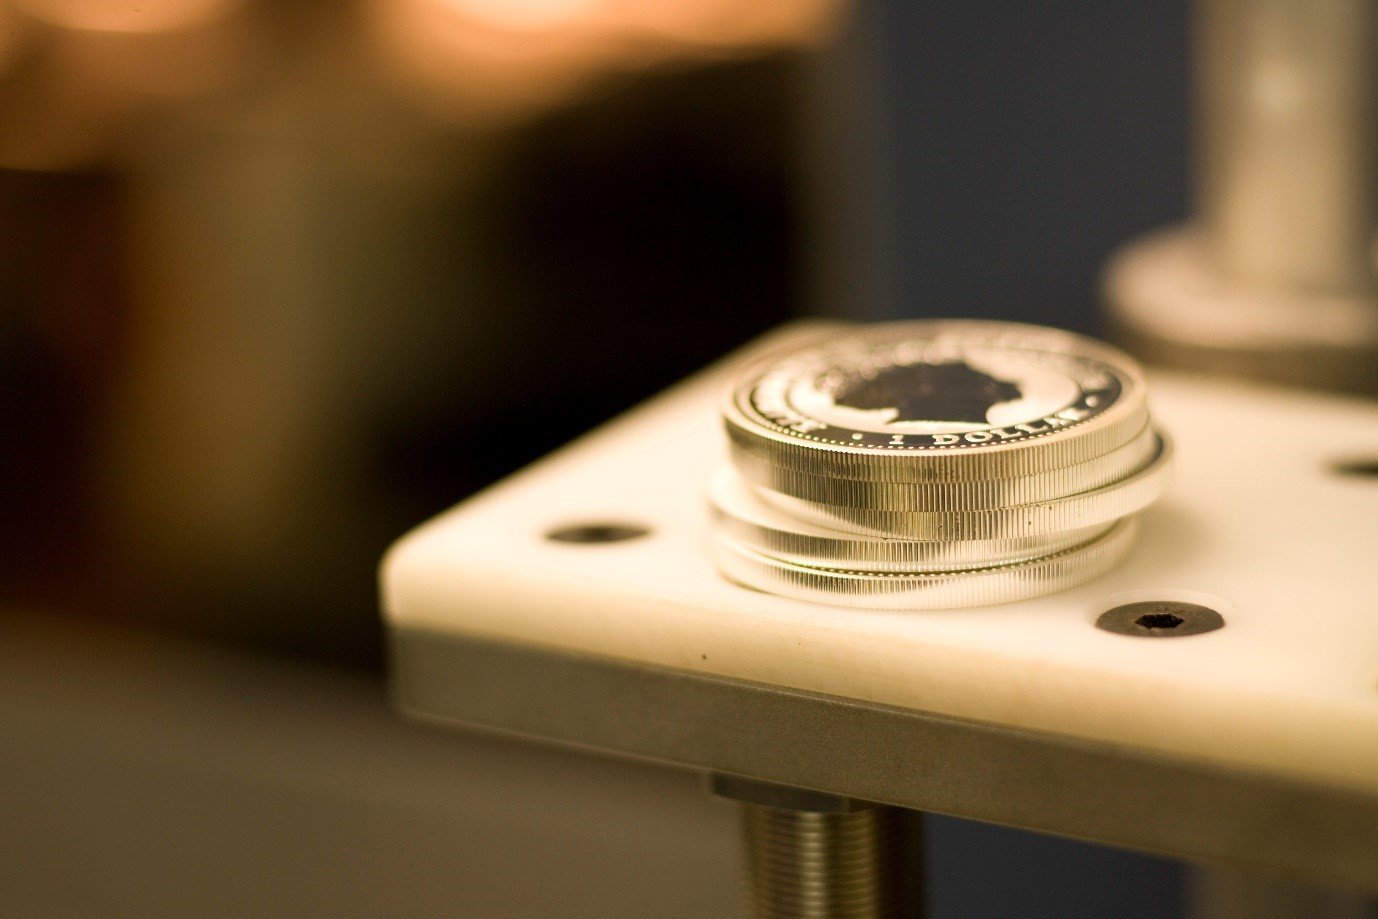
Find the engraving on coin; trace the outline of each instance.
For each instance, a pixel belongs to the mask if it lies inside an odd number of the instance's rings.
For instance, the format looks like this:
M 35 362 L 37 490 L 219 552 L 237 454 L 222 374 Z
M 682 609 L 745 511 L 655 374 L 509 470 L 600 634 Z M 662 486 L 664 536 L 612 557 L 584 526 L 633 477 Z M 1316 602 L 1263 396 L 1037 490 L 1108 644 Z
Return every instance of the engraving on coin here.
M 747 381 L 735 398 L 746 417 L 788 436 L 841 446 L 890 450 L 947 449 L 1026 441 L 1083 423 L 1107 411 L 1120 400 L 1127 382 L 1114 366 L 1087 355 L 1049 349 L 1036 338 L 1024 344 L 1004 330 L 1002 338 L 987 342 L 978 330 L 995 324 L 953 324 L 939 327 L 926 338 L 920 329 L 897 341 L 874 342 L 862 336 L 788 355 Z
M 1022 399 L 1022 391 L 1017 385 L 982 372 L 961 361 L 938 363 L 922 363 L 898 365 L 878 371 L 874 376 L 856 378 L 845 382 L 832 393 L 834 405 L 862 410 L 887 410 L 893 414 L 892 422 L 952 421 L 979 424 L 988 424 L 990 411 L 999 403 Z

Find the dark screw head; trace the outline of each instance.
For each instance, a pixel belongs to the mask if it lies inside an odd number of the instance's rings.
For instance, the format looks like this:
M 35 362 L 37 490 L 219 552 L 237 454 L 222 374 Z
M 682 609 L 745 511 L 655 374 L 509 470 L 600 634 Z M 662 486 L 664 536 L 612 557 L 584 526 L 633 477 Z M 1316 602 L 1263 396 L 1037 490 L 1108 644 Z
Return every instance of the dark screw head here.
M 1336 461 L 1331 464 L 1331 470 L 1338 475 L 1362 478 L 1378 478 L 1378 458 L 1369 457 L 1365 458 L 1354 457 Z
M 1225 624 L 1223 617 L 1216 611 L 1200 605 L 1177 601 L 1143 601 L 1117 606 L 1101 614 L 1095 623 L 1098 628 L 1118 634 L 1156 638 L 1181 637 L 1209 632 L 1222 628 Z
M 626 541 L 646 536 L 651 532 L 649 528 L 638 524 L 619 522 L 589 522 L 558 527 L 545 533 L 547 539 L 556 542 L 579 544 L 602 544 Z

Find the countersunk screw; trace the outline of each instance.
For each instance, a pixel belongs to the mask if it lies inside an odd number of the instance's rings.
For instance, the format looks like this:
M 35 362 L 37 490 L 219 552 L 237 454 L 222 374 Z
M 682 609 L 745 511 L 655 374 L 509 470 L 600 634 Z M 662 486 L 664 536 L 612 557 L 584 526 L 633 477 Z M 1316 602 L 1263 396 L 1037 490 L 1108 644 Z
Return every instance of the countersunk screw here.
M 1178 601 L 1141 601 L 1116 606 L 1101 614 L 1096 621 L 1096 626 L 1103 630 L 1122 635 L 1157 638 L 1181 637 L 1205 633 L 1222 628 L 1225 624 L 1223 617 L 1213 609 L 1196 604 Z

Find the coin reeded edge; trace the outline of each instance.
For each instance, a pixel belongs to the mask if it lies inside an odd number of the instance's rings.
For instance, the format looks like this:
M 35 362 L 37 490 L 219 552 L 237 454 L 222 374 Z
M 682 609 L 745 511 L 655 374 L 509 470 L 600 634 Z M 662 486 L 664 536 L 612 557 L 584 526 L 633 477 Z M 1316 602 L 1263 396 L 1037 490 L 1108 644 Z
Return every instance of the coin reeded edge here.
M 860 529 L 872 535 L 919 539 L 986 539 L 1025 535 L 1044 535 L 1068 529 L 1090 526 L 1135 513 L 1153 502 L 1164 492 L 1171 466 L 1172 448 L 1170 439 L 1159 430 L 1157 437 L 1159 448 L 1150 461 L 1120 481 L 1090 491 L 1035 503 L 972 511 L 878 511 L 804 501 L 766 489 L 757 489 L 762 499 L 783 512 L 824 527 Z
M 735 443 L 730 444 L 731 459 L 747 482 L 801 500 L 831 505 L 843 505 L 878 511 L 971 511 L 1035 503 L 1081 493 L 1113 484 L 1145 465 L 1158 451 L 1157 434 L 1149 424 L 1129 441 L 1112 451 L 1086 461 L 1031 474 L 988 479 L 933 482 L 894 482 L 843 478 L 813 474 L 773 465 Z
M 1009 565 L 944 572 L 875 572 L 805 566 L 772 558 L 745 547 L 718 533 L 713 542 L 718 568 L 728 579 L 746 587 L 794 599 L 852 608 L 902 610 L 938 610 L 1010 602 L 1067 589 L 1097 577 L 1119 564 L 1128 554 L 1138 534 L 1138 519 L 1132 516 L 1122 519 L 1090 541 L 1047 556 Z
M 987 540 L 920 540 L 860 534 L 798 521 L 765 504 L 731 466 L 723 466 L 714 474 L 709 490 L 709 504 L 718 530 L 746 548 L 777 559 L 811 567 L 848 568 L 882 571 L 944 571 L 977 569 L 1031 560 L 1089 541 L 1107 530 L 1114 522 L 1042 536 L 1024 536 Z

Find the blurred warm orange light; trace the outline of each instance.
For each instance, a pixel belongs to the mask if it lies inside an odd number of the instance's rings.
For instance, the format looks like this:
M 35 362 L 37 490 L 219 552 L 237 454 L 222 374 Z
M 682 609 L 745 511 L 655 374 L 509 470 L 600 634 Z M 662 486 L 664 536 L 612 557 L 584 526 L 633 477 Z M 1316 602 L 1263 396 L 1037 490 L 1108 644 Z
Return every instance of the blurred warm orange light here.
M 525 26 L 501 25 L 477 18 L 470 4 L 492 11 L 505 0 L 368 0 L 375 41 L 385 63 L 402 77 L 417 101 L 426 102 L 435 114 L 463 121 L 501 119 L 552 103 L 579 84 L 590 60 L 595 58 L 584 19 L 566 18 L 567 8 L 559 11 L 555 21 L 541 20 L 531 10 L 511 22 L 523 22 Z M 556 15 L 555 0 L 530 0 L 534 7 L 544 7 L 548 15 Z
M 548 29 L 575 23 L 585 22 L 600 12 L 600 8 L 608 6 L 606 0 L 440 0 L 457 12 L 487 26 L 516 30 Z
M 827 40 L 848 0 L 366 0 L 375 39 L 387 65 L 406 80 L 418 100 L 426 102 L 436 113 L 460 119 L 509 117 L 558 102 L 604 74 L 677 61 L 707 60 L 769 47 L 809 46 Z
M 618 20 L 623 28 L 679 44 L 722 50 L 769 46 L 811 45 L 824 41 L 836 26 L 836 13 L 846 5 L 846 0 L 615 0 Z
M 92 31 L 146 34 L 172 32 L 196 27 L 217 19 L 243 4 L 241 0 L 12 0 L 14 6 L 36 19 L 59 27 Z

